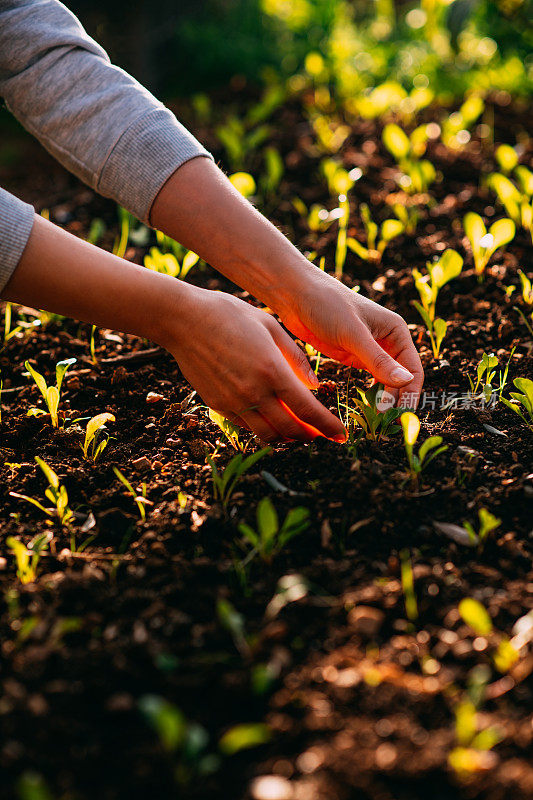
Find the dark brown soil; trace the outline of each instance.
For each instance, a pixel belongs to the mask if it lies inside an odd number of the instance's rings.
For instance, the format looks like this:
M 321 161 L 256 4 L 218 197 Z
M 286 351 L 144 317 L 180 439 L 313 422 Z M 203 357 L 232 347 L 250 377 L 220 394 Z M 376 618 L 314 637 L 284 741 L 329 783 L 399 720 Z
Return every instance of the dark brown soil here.
M 65 319 L 9 341 L 0 355 L 3 384 L 0 436 L 1 520 L 0 799 L 14 800 L 20 775 L 29 770 L 42 774 L 54 798 L 77 800 L 140 798 L 246 798 L 255 775 L 279 776 L 278 800 L 394 800 L 472 798 L 525 800 L 533 796 L 531 650 L 524 646 L 517 664 L 503 675 L 492 666 L 493 644 L 533 607 L 532 537 L 533 433 L 502 403 L 486 410 L 442 408 L 442 393 L 466 393 L 482 352 L 495 352 L 503 366 L 510 360 L 509 379 L 533 376 L 530 337 L 504 288 L 518 283 L 517 268 L 531 272 L 533 248 L 524 230 L 491 264 L 483 284 L 477 282 L 460 223 L 467 209 L 498 218 L 493 199 L 480 185 L 480 175 L 493 167 L 492 152 L 474 135 L 468 148 L 456 155 L 435 143 L 428 153 L 443 179 L 431 188 L 435 204 L 423 207 L 416 236 L 394 240 L 377 269 L 348 254 L 344 280 L 407 318 L 426 367 L 426 392 L 434 394 L 434 407 L 421 408 L 422 436 L 442 434 L 449 449 L 430 466 L 417 493 L 406 480 L 404 447 L 398 436 L 378 444 L 362 441 L 355 450 L 324 441 L 278 447 L 242 480 L 225 514 L 214 499 L 206 457 L 218 440 L 221 466 L 234 454 L 196 397 L 187 407 L 190 390 L 171 357 L 139 339 L 99 330 L 94 365 L 89 350 L 91 327 Z M 1 182 L 77 235 L 86 235 L 92 217 L 101 217 L 110 225 L 103 245 L 111 247 L 117 229 L 115 208 L 69 177 L 26 138 L 17 157 L 1 168 Z M 291 197 L 327 203 L 316 156 L 308 147 L 309 127 L 298 108 L 289 106 L 277 116 L 275 140 L 288 165 L 276 206 L 268 211 L 302 249 L 316 250 L 332 264 L 336 230 L 311 237 L 291 205 Z M 235 724 L 266 722 L 273 733 L 270 742 L 220 759 L 211 776 L 181 752 L 167 752 L 138 705 L 147 694 L 164 698 L 207 731 L 206 754 L 217 755 L 219 738 Z M 67 375 L 61 407 L 71 420 L 108 411 L 116 416 L 108 449 L 96 465 L 82 460 L 79 434 L 53 430 L 44 418 L 27 417 L 27 409 L 38 403 L 38 391 L 23 371 L 27 359 L 48 377 L 59 358 L 79 359 Z M 477 666 L 489 665 L 488 685 L 479 716 L 480 728 L 498 727 L 501 738 L 485 768 L 461 781 L 447 763 L 455 744 L 454 710 Z M 439 314 L 451 322 L 440 364 L 435 362 L 411 301 L 416 297 L 410 270 L 450 246 L 465 254 L 464 273 L 439 295 Z M 300 504 L 310 509 L 311 526 L 269 564 L 253 559 L 243 580 L 234 566 L 245 557 L 238 522 L 254 523 L 257 501 L 269 494 L 280 515 Z M 360 122 L 343 149 L 345 166 L 365 169 L 351 197 L 368 201 L 381 219 L 388 215 L 385 200 L 396 189 L 394 164 L 382 148 L 376 124 Z M 44 457 L 67 487 L 71 506 L 80 516 L 73 529 L 80 552 L 71 552 L 71 536 L 31 505 L 10 496 L 10 490 L 43 500 L 45 481 L 34 456 Z M 4 540 L 11 535 L 26 541 L 46 529 L 54 532 L 51 550 L 42 557 L 37 582 L 21 586 Z M 460 546 L 436 531 L 433 522 L 475 523 L 481 506 L 502 519 L 482 550 Z M 333 409 L 368 378 L 327 361 L 321 367 L 319 397 Z M 477 597 L 489 611 L 496 631 L 484 640 L 462 622 L 456 607 L 463 597 Z M 411 555 L 419 617 L 408 621 L 400 576 L 400 551 Z M 308 592 L 276 613 L 271 604 L 280 578 L 301 575 Z M 496 113 L 495 141 L 506 141 L 512 131 L 532 129 L 526 111 L 507 109 Z M 242 616 L 247 644 L 236 642 L 216 611 L 219 599 L 228 599 Z M 137 488 L 145 481 L 148 504 L 145 523 L 112 471 L 115 464 Z M 232 289 L 209 268 L 190 273 L 191 280 L 212 288 Z M 291 491 L 275 492 L 260 474 L 265 469 Z M 146 248 L 130 247 L 126 256 L 140 263 Z M 79 527 L 92 511 L 97 525 L 85 534 Z M 354 202 L 352 233 L 362 233 Z

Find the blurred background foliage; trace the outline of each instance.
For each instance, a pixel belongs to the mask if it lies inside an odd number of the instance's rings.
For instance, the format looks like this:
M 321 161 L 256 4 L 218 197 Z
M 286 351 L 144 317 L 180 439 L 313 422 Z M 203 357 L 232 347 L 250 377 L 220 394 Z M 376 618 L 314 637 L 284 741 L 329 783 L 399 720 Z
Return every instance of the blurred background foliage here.
M 67 5 L 78 15 L 90 33 L 107 49 L 113 59 L 163 98 L 210 91 L 231 82 L 261 82 L 275 73 L 286 80 L 302 69 L 307 53 L 318 52 L 324 57 L 330 81 L 341 96 L 348 97 L 391 79 L 409 89 L 428 80 L 434 92 L 444 100 L 462 96 L 468 89 L 508 91 L 512 94 L 528 94 L 533 84 L 533 0 L 353 0 L 156 0 L 68 0 Z

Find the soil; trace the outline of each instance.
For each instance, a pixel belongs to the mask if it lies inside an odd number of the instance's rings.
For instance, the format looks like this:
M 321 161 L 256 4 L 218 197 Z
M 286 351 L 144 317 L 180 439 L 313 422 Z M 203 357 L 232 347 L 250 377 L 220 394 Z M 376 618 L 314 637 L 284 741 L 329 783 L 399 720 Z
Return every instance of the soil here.
M 483 409 L 443 408 L 442 395 L 467 393 L 482 352 L 494 352 L 513 377 L 533 377 L 532 341 L 505 287 L 518 284 L 517 269 L 531 272 L 533 247 L 524 230 L 492 260 L 483 283 L 478 283 L 460 221 L 468 209 L 496 219 L 501 215 L 479 177 L 494 167 L 492 150 L 475 130 L 470 143 L 458 154 L 432 142 L 428 154 L 441 175 L 430 191 L 436 202 L 422 204 L 416 236 L 394 239 L 377 268 L 349 253 L 343 280 L 406 317 L 426 369 L 425 391 L 434 396 L 420 411 L 422 436 L 441 434 L 449 448 L 432 462 L 416 491 L 407 480 L 404 444 L 398 436 L 349 448 L 325 441 L 278 446 L 242 479 L 225 512 L 214 498 L 206 455 L 217 447 L 219 468 L 235 454 L 168 354 L 135 337 L 100 329 L 93 363 L 90 351 L 91 326 L 52 318 L 45 326 L 10 339 L 0 354 L 3 384 L 1 433 L 0 606 L 0 799 L 14 800 L 20 775 L 30 770 L 43 776 L 54 798 L 77 800 L 137 798 L 268 798 L 308 800 L 516 799 L 533 797 L 531 649 L 522 648 L 518 663 L 502 674 L 491 665 L 494 647 L 533 606 L 532 431 L 502 403 Z M 14 156 L 0 170 L 1 183 L 77 235 L 86 236 L 91 220 L 100 216 L 108 226 L 102 245 L 110 248 L 117 233 L 116 208 L 66 174 L 34 142 L 13 133 Z M 266 210 L 302 250 L 315 250 L 332 265 L 337 230 L 311 236 L 290 200 L 328 203 L 308 125 L 299 106 L 290 104 L 275 115 L 272 138 L 288 165 L 276 203 Z M 115 415 L 109 445 L 96 465 L 82 459 L 80 429 L 53 430 L 45 417 L 27 417 L 29 407 L 41 405 L 38 390 L 24 373 L 26 359 L 49 378 L 58 359 L 78 358 L 65 379 L 61 408 L 71 420 L 107 411 Z M 377 123 L 357 122 L 342 151 L 345 167 L 360 166 L 365 174 L 352 190 L 350 232 L 363 238 L 355 201 L 368 201 L 380 220 L 390 215 L 385 201 L 397 190 L 394 164 L 382 147 Z M 438 313 L 450 322 L 440 362 L 436 362 L 412 302 L 416 297 L 411 271 L 449 246 L 465 255 L 464 272 L 438 295 Z M 475 771 L 462 779 L 447 763 L 456 743 L 454 710 L 481 665 L 488 667 L 486 695 L 478 716 L 479 728 L 498 727 L 500 740 Z M 281 516 L 298 505 L 309 509 L 311 525 L 268 564 L 257 557 L 238 570 L 247 553 L 237 523 L 255 524 L 255 505 L 268 494 Z M 205 730 L 204 760 L 167 748 L 141 710 L 147 695 L 163 698 Z M 46 483 L 34 456 L 47 460 L 66 487 L 75 516 L 74 537 L 10 491 L 43 500 Z M 40 559 L 37 581 L 21 586 L 5 539 L 13 535 L 25 542 L 46 530 L 54 533 L 50 548 Z M 369 377 L 327 361 L 321 363 L 319 398 L 334 411 Z M 460 545 L 438 531 L 433 522 L 474 523 L 482 506 L 502 520 L 479 549 Z M 237 724 L 263 722 L 270 726 L 271 740 L 229 756 L 218 753 L 220 736 Z M 456 607 L 465 596 L 481 600 L 493 619 L 494 633 L 480 637 L 462 622 Z M 495 106 L 495 142 L 533 128 L 527 109 Z M 408 618 L 401 578 L 401 562 L 411 557 L 418 614 Z M 146 486 L 146 521 L 113 473 L 116 465 L 136 487 Z M 190 272 L 192 282 L 246 296 L 207 267 Z M 220 600 L 228 600 L 241 616 L 245 638 L 228 629 L 220 612 Z M 299 576 L 294 594 L 278 594 L 284 576 Z M 126 256 L 140 264 L 147 247 L 131 246 Z M 287 489 L 275 491 L 262 474 L 265 469 Z M 209 129 L 200 134 L 221 158 Z M 521 161 L 532 167 L 531 139 Z

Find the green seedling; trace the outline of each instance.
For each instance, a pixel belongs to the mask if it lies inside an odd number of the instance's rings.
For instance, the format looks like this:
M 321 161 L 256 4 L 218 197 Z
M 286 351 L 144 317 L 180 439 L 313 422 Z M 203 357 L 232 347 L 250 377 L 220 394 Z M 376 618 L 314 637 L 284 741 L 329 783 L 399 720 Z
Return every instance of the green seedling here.
M 19 539 L 12 537 L 8 537 L 6 543 L 8 547 L 14 555 L 17 566 L 17 576 L 22 584 L 26 584 L 34 582 L 37 576 L 37 569 L 41 555 L 47 548 L 49 543 L 53 536 L 51 532 L 37 534 L 26 547 Z
M 10 496 L 27 501 L 36 507 L 49 517 L 57 520 L 62 526 L 67 526 L 72 522 L 74 515 L 69 506 L 68 494 L 65 486 L 59 483 L 59 478 L 53 469 L 42 459 L 36 456 L 35 461 L 41 469 L 48 481 L 48 487 L 45 491 L 45 497 L 55 506 L 51 508 L 46 507 L 37 500 L 28 496 L 13 492 L 10 492 Z
M 469 375 L 467 376 L 469 381 L 472 393 L 476 397 L 480 385 L 482 389 L 482 395 L 486 403 L 489 402 L 493 393 L 493 382 L 496 372 L 496 368 L 499 364 L 498 358 L 493 354 L 483 353 L 482 357 L 478 364 L 476 372 L 476 379 L 475 383 Z
M 402 414 L 400 420 L 403 431 L 405 448 L 409 467 L 409 473 L 413 487 L 417 488 L 420 474 L 436 456 L 448 449 L 447 446 L 442 444 L 443 440 L 442 436 L 429 436 L 420 446 L 416 455 L 414 452 L 414 447 L 417 441 L 420 429 L 420 422 L 416 414 L 408 411 Z
M 317 139 L 317 143 L 320 149 L 325 153 L 333 155 L 337 154 L 348 137 L 352 129 L 335 118 L 322 114 L 314 113 L 311 123 Z
M 467 532 L 473 546 L 478 546 L 481 551 L 490 533 L 501 525 L 501 520 L 494 515 L 482 506 L 478 511 L 479 527 L 477 532 L 469 521 L 463 521 L 463 527 Z
M 495 762 L 489 751 L 503 738 L 496 727 L 481 728 L 481 719 L 475 704 L 466 696 L 455 706 L 455 731 L 456 745 L 450 752 L 448 758 L 449 765 L 459 778 L 466 779 L 477 772 L 484 771 L 493 766 Z
M 510 219 L 517 225 L 528 231 L 533 241 L 533 173 L 524 166 L 517 166 L 513 172 L 516 179 L 516 184 L 508 177 L 500 173 L 492 173 L 487 178 L 487 185 L 496 195 L 499 201 L 506 211 Z
M 425 153 L 428 137 L 428 125 L 420 125 L 408 136 L 398 125 L 390 123 L 384 127 L 382 136 L 383 144 L 396 160 L 403 174 L 399 180 L 400 187 L 409 194 L 418 194 L 426 192 L 436 178 L 436 172 L 434 166 L 429 160 L 419 158 Z
M 511 146 L 507 144 L 502 144 L 495 149 L 495 158 L 501 170 L 504 174 L 509 175 L 515 168 L 518 164 L 518 155 L 515 149 Z
M 416 230 L 420 216 L 419 210 L 413 205 L 407 206 L 395 203 L 392 208 L 397 218 L 403 225 L 405 233 L 409 236 L 415 236 Z
M 401 427 L 394 422 L 402 415 L 402 410 L 392 407 L 383 412 L 378 407 L 383 397 L 384 386 L 378 383 L 366 390 L 357 388 L 358 397 L 353 397 L 352 401 L 355 408 L 348 411 L 348 416 L 362 427 L 361 439 L 363 435 L 367 439 L 373 441 L 381 441 L 398 432 Z
M 439 260 L 434 262 L 426 262 L 427 274 L 423 274 L 416 268 L 412 270 L 416 288 L 419 294 L 420 302 L 412 301 L 418 311 L 426 326 L 431 343 L 434 357 L 439 358 L 441 345 L 446 334 L 447 324 L 444 319 L 436 318 L 436 304 L 439 292 L 442 287 L 461 273 L 464 259 L 454 250 L 448 249 L 443 254 Z
M 227 155 L 229 162 L 234 170 L 240 170 L 244 169 L 248 156 L 258 149 L 269 138 L 271 131 L 271 126 L 264 124 L 250 123 L 249 120 L 242 120 L 235 116 L 229 116 L 223 124 L 218 126 L 215 132 Z
M 511 640 L 506 636 L 495 632 L 490 615 L 482 604 L 473 598 L 465 598 L 459 603 L 458 610 L 463 622 L 469 626 L 477 636 L 485 637 L 490 641 L 492 661 L 498 671 L 505 674 L 519 661 L 519 654 Z
M 444 144 L 449 148 L 453 150 L 460 150 L 463 146 L 469 142 L 471 137 L 469 131 L 484 110 L 485 106 L 483 99 L 477 95 L 470 95 L 463 103 L 458 111 L 452 113 L 443 121 L 441 138 Z
M 464 216 L 463 226 L 471 247 L 473 255 L 476 275 L 481 282 L 487 265 L 492 255 L 500 248 L 510 242 L 514 238 L 516 230 L 515 224 L 512 219 L 499 219 L 491 225 L 488 231 L 481 217 L 473 212 L 469 212 Z
M 526 313 L 519 307 L 515 307 L 533 338 L 533 286 L 532 282 L 526 274 L 522 270 L 518 270 L 518 272 L 521 284 L 521 298 L 526 308 Z M 507 288 L 507 295 L 510 296 L 516 287 L 511 286 Z
M 56 382 L 55 386 L 48 386 L 44 377 L 32 367 L 28 361 L 25 362 L 25 367 L 33 378 L 43 397 L 50 415 L 52 426 L 58 429 L 59 425 L 58 405 L 59 406 L 62 384 L 65 374 L 70 366 L 76 362 L 77 358 L 70 358 L 57 363 L 56 368 Z M 47 413 L 44 410 L 36 408 L 30 408 L 28 412 L 28 416 L 39 416 Z
M 21 319 L 19 318 L 17 325 L 13 327 L 13 308 L 11 303 L 6 302 L 4 308 L 4 317 L 3 340 L 4 346 L 13 338 L 25 331 L 29 331 L 37 327 L 41 326 L 41 319 L 37 318 L 29 321 L 24 318 L 23 314 Z
M 144 266 L 150 270 L 174 277 L 184 280 L 189 272 L 199 261 L 199 256 L 191 251 L 186 251 L 180 264 L 176 255 L 170 252 L 164 253 L 157 247 L 151 247 L 149 253 L 144 258 Z
M 404 597 L 406 616 L 410 622 L 415 622 L 418 617 L 418 606 L 414 586 L 414 578 L 409 550 L 405 549 L 400 552 L 401 570 L 401 580 Z
M 263 150 L 264 168 L 264 172 L 260 180 L 261 189 L 264 195 L 271 198 L 275 196 L 284 174 L 284 162 L 279 150 L 272 146 L 268 146 Z
M 514 385 L 518 391 L 509 393 L 512 399 L 511 402 L 502 396 L 501 399 L 504 404 L 521 418 L 532 433 L 533 431 L 533 380 L 522 377 L 518 377 L 513 380 Z
M 209 736 L 206 730 L 199 724 L 188 720 L 179 708 L 162 697 L 155 695 L 144 695 L 139 700 L 139 710 L 156 733 L 162 748 L 173 762 L 176 782 L 181 786 L 190 785 L 193 780 L 199 777 L 210 775 L 218 769 L 221 758 L 214 753 L 208 753 Z
M 361 206 L 361 217 L 366 231 L 367 243 L 366 247 L 352 237 L 348 237 L 347 242 L 347 246 L 363 260 L 376 263 L 380 263 L 384 252 L 389 243 L 395 238 L 401 235 L 405 230 L 405 224 L 399 219 L 388 219 L 383 222 L 380 227 L 372 220 L 368 205 L 364 203 Z
M 245 453 L 247 449 L 253 440 L 252 438 L 247 442 L 241 441 L 239 427 L 235 425 L 229 420 L 221 414 L 209 408 L 208 413 L 209 419 L 217 425 L 223 433 L 226 438 L 235 450 Z
M 142 483 L 141 489 L 140 493 L 135 491 L 132 485 L 123 474 L 116 466 L 113 466 L 113 470 L 116 476 L 126 489 L 128 495 L 132 497 L 138 509 L 142 521 L 146 520 L 146 505 L 151 504 L 146 497 L 146 483 Z
M 321 171 L 326 179 L 330 195 L 336 197 L 340 195 L 347 195 L 357 180 L 361 177 L 362 173 L 360 169 L 356 168 L 348 172 L 334 159 L 330 158 L 326 158 L 321 161 L 320 166 Z
M 106 412 L 95 416 L 87 423 L 84 442 L 80 445 L 84 458 L 96 462 L 101 455 L 108 444 L 110 436 L 105 430 L 106 422 L 115 422 L 115 415 Z
M 349 217 L 349 203 L 346 195 L 342 194 L 339 197 L 339 208 L 341 212 L 338 221 L 338 231 L 335 256 L 335 275 L 338 277 L 342 276 L 347 253 L 347 228 Z
M 280 527 L 279 519 L 275 508 L 269 498 L 265 497 L 258 504 L 256 511 L 256 531 L 245 523 L 239 524 L 239 531 L 253 548 L 249 556 L 250 559 L 257 554 L 267 563 L 271 563 L 272 559 L 281 551 L 290 540 L 307 529 L 310 523 L 308 509 L 301 507 L 290 509 Z
M 227 465 L 222 474 L 218 469 L 213 459 L 208 455 L 206 459 L 212 471 L 213 490 L 215 499 L 221 503 L 225 510 L 238 483 L 245 473 L 249 471 L 262 457 L 271 451 L 271 447 L 265 447 L 246 457 L 241 453 L 235 455 Z

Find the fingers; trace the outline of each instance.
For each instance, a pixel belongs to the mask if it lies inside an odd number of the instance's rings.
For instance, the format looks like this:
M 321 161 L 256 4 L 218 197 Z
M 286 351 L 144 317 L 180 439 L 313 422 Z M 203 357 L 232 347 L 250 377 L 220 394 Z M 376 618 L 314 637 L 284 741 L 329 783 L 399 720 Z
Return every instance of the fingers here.
M 414 345 L 408 328 L 401 319 L 385 339 L 380 340 L 379 343 L 395 360 L 412 373 L 414 379 L 400 387 L 398 400 L 400 405 L 411 408 L 417 408 L 424 378 L 423 368 L 417 351 Z
M 304 353 L 296 344 L 293 340 L 283 329 L 278 323 L 271 331 L 272 337 L 296 376 L 309 388 L 313 389 L 317 388 L 320 382 L 313 371 Z
M 347 434 L 340 420 L 332 414 L 309 392 L 287 367 L 282 367 L 273 387 L 284 411 L 296 421 L 307 435 L 309 441 L 320 435 L 338 442 L 346 442 Z M 269 413 L 274 414 L 273 407 L 269 405 Z M 276 419 L 280 418 L 275 414 Z
M 371 333 L 365 325 L 360 325 L 358 329 L 358 335 L 354 346 L 354 354 L 353 365 L 358 367 L 361 363 L 374 377 L 378 381 L 392 388 L 400 388 L 414 381 L 415 376 L 391 356 L 373 337 Z
M 266 418 L 262 414 L 255 410 L 241 411 L 240 416 L 246 426 L 263 442 L 267 444 L 273 444 L 281 441 L 285 441 L 288 437 L 283 434 L 282 430 L 278 430 L 272 426 Z

